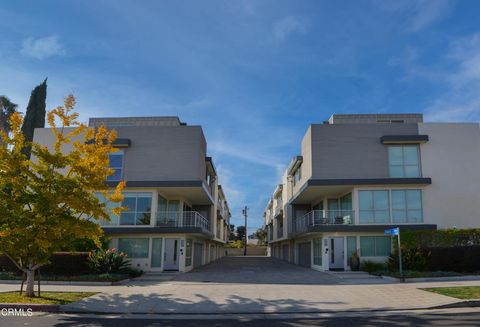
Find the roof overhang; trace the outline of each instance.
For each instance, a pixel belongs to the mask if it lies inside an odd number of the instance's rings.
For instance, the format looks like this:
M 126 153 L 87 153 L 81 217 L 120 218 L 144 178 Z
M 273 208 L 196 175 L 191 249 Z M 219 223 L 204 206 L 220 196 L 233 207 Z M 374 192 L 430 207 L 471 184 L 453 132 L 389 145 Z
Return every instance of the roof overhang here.
M 303 157 L 301 156 L 295 156 L 292 160 L 287 168 L 287 173 L 290 175 L 292 175 L 295 170 L 301 165 L 303 161 Z
M 357 224 L 347 225 L 339 224 L 337 225 L 333 224 L 330 225 L 321 225 L 309 226 L 306 232 L 296 233 L 296 235 L 303 234 L 323 232 L 381 232 L 395 227 L 399 227 L 401 231 L 430 230 L 437 230 L 437 224 L 403 224 L 397 225 L 389 224 L 369 225 Z
M 217 176 L 215 165 L 214 165 L 212 157 L 205 157 L 205 161 L 207 166 L 207 169 L 215 176 Z
M 425 143 L 429 141 L 429 136 L 427 135 L 385 135 L 380 138 L 381 143 L 384 144 L 416 144 Z
M 188 200 L 191 204 L 200 205 L 210 205 L 214 203 L 214 201 L 204 182 L 199 180 L 186 181 L 182 180 L 173 180 L 171 181 L 126 181 L 125 191 L 128 191 L 128 188 L 158 188 L 163 195 L 170 197 L 182 197 Z M 115 187 L 119 182 L 105 182 L 110 187 Z
M 112 142 L 112 146 L 116 148 L 127 148 L 131 146 L 131 143 L 130 139 L 124 138 L 117 138 Z M 91 144 L 95 142 L 94 139 L 92 139 L 85 142 L 87 144 Z M 107 144 L 108 140 L 106 139 L 104 139 L 102 143 Z
M 319 196 L 335 196 L 347 192 L 356 186 L 363 185 L 427 185 L 431 184 L 431 178 L 371 178 L 367 179 L 309 179 L 294 196 L 290 201 L 291 204 L 310 204 L 314 201 L 318 200 Z

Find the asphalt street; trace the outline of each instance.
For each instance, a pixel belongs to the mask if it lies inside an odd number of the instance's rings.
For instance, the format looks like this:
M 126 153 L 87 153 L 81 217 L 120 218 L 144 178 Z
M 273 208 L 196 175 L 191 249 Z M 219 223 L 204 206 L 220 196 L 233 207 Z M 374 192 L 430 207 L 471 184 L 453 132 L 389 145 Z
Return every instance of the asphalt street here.
M 398 326 L 480 326 L 480 309 L 475 308 L 455 309 L 438 311 L 400 312 L 382 312 L 374 313 L 370 312 L 338 315 L 339 314 L 330 315 L 326 314 L 315 317 L 309 316 L 303 317 L 287 317 L 265 316 L 261 318 L 255 317 L 239 317 L 212 319 L 214 316 L 200 318 L 196 317 L 178 319 L 160 318 L 153 316 L 123 316 L 44 314 L 36 314 L 31 317 L 0 317 L 0 327 L 18 327 L 33 326 L 37 327 L 90 326 L 95 327 L 99 326 L 106 327 L 155 326 L 209 327 L 226 326 L 298 327 L 303 326 Z

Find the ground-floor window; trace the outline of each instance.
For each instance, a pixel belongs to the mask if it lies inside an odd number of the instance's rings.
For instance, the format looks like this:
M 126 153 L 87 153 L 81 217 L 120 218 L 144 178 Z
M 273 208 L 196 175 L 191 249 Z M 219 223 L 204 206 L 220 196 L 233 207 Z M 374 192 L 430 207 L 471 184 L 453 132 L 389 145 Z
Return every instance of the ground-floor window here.
M 118 250 L 127 254 L 128 257 L 133 258 L 148 258 L 149 252 L 149 238 L 120 238 L 118 241 Z
M 192 239 L 187 239 L 186 242 L 186 260 L 185 262 L 186 266 L 191 266 L 192 264 Z
M 353 253 L 357 251 L 356 238 L 356 236 L 348 236 L 347 239 L 347 261 L 349 266 L 351 266 L 351 258 Z
M 322 238 L 317 238 L 313 239 L 313 257 L 314 265 L 322 266 Z
M 360 255 L 364 257 L 371 256 L 389 256 L 391 253 L 391 240 L 390 236 L 360 236 Z

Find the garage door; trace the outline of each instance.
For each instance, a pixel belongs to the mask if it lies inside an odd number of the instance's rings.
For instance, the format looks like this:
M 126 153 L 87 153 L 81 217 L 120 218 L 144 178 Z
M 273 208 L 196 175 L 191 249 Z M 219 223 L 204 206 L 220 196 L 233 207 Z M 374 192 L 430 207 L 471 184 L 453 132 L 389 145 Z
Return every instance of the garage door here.
M 203 250 L 204 248 L 202 243 L 194 243 L 194 261 L 193 259 L 194 268 L 199 267 L 202 265 L 203 259 Z
M 311 243 L 309 242 L 305 242 L 303 243 L 299 243 L 298 246 L 298 256 L 299 254 L 298 260 L 298 264 L 301 266 L 310 268 L 311 266 Z
M 288 257 L 289 252 L 289 248 L 288 244 L 286 244 L 282 246 L 282 259 L 286 261 L 290 260 L 289 259 L 289 255 Z

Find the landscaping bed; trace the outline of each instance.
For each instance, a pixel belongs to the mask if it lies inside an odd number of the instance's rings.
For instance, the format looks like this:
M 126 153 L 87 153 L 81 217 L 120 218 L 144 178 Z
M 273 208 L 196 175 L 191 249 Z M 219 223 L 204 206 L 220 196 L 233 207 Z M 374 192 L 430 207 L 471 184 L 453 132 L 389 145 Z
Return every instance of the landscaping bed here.
M 87 275 L 66 276 L 64 275 L 41 275 L 41 281 L 55 281 L 78 282 L 116 282 L 130 278 L 130 275 L 126 274 L 89 274 Z M 22 276 L 17 275 L 9 272 L 0 272 L 0 280 L 22 280 Z
M 0 292 L 0 303 L 7 304 L 5 303 L 26 304 L 39 304 L 58 305 L 62 305 L 78 301 L 84 298 L 92 296 L 98 293 L 94 292 L 42 292 L 40 297 L 36 297 L 30 298 L 20 295 L 18 291 L 12 292 Z
M 461 287 L 448 287 L 428 288 L 421 289 L 423 290 L 455 298 L 469 300 L 473 300 L 480 299 L 480 286 L 463 286 Z

